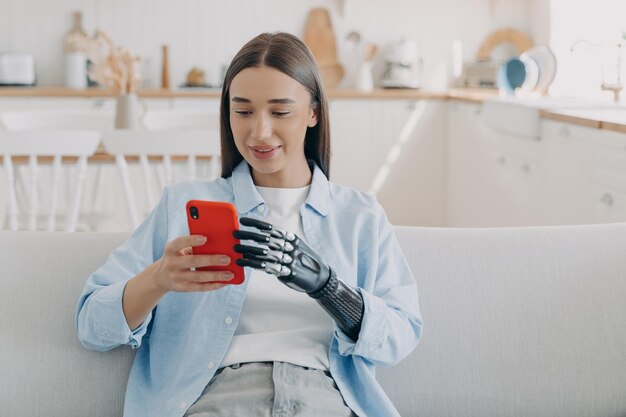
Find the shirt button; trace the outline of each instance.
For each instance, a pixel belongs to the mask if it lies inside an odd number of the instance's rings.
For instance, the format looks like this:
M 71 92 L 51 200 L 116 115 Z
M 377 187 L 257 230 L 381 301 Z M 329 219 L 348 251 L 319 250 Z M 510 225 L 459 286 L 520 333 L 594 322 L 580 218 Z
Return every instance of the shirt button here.
M 265 206 L 263 205 L 259 205 L 258 207 L 258 211 L 263 212 L 265 211 Z
M 207 366 L 208 366 L 208 369 L 210 369 L 214 368 L 214 362 L 210 361 L 212 362 L 209 362 Z
M 187 402 L 183 402 L 180 404 L 180 408 L 183 409 L 185 409 L 187 406 L 188 405 Z
M 226 317 L 224 321 L 225 321 L 225 323 L 229 325 L 232 324 L 233 320 L 231 317 Z

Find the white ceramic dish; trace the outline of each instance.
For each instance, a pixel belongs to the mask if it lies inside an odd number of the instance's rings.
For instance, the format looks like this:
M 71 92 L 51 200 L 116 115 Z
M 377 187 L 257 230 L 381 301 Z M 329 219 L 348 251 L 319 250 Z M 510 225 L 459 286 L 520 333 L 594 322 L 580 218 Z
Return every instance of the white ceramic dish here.
M 557 63 L 555 55 L 549 47 L 545 45 L 538 45 L 533 47 L 532 47 L 520 55 L 520 59 L 524 61 L 528 58 L 532 58 L 536 63 L 538 67 L 538 78 L 534 90 L 542 94 L 546 94 L 556 74 L 557 68 Z
M 537 63 L 534 58 L 527 54 L 522 54 L 519 59 L 523 62 L 525 68 L 526 74 L 523 85 L 519 89 L 522 94 L 528 94 L 532 92 L 536 89 L 539 78 L 539 67 Z

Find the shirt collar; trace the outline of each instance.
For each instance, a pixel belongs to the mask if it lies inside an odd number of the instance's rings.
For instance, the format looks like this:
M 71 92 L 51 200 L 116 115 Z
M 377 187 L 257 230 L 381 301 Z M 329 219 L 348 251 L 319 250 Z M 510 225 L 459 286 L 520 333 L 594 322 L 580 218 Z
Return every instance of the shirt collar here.
M 233 189 L 235 204 L 240 214 L 246 214 L 261 204 L 266 203 L 258 192 L 253 182 L 248 162 L 243 159 L 232 172 Z M 313 167 L 312 183 L 305 204 L 310 207 L 324 217 L 328 214 L 330 199 L 330 184 L 324 173 L 315 162 L 309 159 L 309 165 Z

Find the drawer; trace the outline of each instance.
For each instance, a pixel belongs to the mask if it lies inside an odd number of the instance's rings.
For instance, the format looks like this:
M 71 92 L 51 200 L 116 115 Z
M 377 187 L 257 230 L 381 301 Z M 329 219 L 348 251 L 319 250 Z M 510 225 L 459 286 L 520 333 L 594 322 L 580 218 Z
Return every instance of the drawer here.
M 563 142 L 567 143 L 571 141 L 586 141 L 595 140 L 600 135 L 602 135 L 602 131 L 598 129 L 574 125 L 566 123 L 547 120 L 543 120 L 541 127 L 541 139 L 547 138 L 560 138 Z
M 626 222 L 626 190 L 619 189 L 608 186 L 604 184 L 596 183 L 592 183 L 590 189 L 590 196 L 591 222 L 596 223 L 605 223 Z
M 603 140 L 596 144 L 594 148 L 594 164 L 598 169 L 612 170 L 626 175 L 626 134 L 623 138 L 619 138 L 619 140 Z

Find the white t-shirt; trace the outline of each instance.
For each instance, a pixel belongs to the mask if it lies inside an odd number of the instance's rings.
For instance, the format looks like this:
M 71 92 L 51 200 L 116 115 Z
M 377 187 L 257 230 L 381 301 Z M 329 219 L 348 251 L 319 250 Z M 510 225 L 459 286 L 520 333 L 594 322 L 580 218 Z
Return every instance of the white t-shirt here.
M 305 294 L 292 289 L 283 284 L 273 275 L 253 269 L 235 334 L 220 367 L 246 362 L 281 361 L 312 368 L 327 370 L 329 366 L 328 361 L 328 351 L 333 332 L 333 322 L 329 315 L 311 298 Z M 305 241 L 301 216 L 299 211 L 308 194 L 310 186 L 296 189 L 259 187 L 256 189 L 268 205 L 268 214 L 264 220 L 279 228 L 293 232 Z

